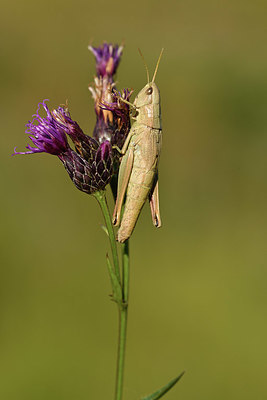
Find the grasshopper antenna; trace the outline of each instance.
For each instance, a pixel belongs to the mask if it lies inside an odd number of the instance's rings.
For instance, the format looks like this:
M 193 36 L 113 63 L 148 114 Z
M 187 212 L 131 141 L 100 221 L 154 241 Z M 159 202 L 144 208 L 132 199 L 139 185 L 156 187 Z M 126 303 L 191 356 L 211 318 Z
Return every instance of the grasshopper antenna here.
M 162 49 L 156 65 L 155 71 L 153 76 L 152 83 L 154 82 L 157 72 L 159 65 L 164 49 L 163 47 Z
M 138 50 L 143 61 L 146 69 L 147 75 L 148 84 L 150 82 L 149 75 L 149 73 L 148 68 L 143 55 L 139 47 Z

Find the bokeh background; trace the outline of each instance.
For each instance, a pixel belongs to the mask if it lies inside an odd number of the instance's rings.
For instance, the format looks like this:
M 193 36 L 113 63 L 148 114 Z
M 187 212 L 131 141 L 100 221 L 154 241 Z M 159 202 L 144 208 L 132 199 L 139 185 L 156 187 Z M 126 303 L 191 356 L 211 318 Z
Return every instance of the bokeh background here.
M 0 398 L 4 400 L 67 400 L 108 399 L 113 398 L 117 333 L 117 309 L 109 299 L 111 290 L 105 264 L 105 254 L 108 249 L 107 239 L 101 228 L 102 217 L 96 201 L 75 188 L 57 158 L 50 155 L 10 156 L 15 145 L 22 152 L 28 142 L 23 127 L 35 111 L 39 101 L 48 98 L 50 108 L 68 101 L 72 116 L 87 133 L 91 133 L 95 122 L 92 100 L 87 88 L 94 75 L 94 59 L 87 49 L 89 41 L 98 46 L 103 40 L 119 43 L 125 40 L 125 49 L 117 77 L 119 88 L 130 87 L 138 91 L 146 83 L 146 73 L 137 49 L 141 48 L 151 72 L 154 68 L 162 46 L 165 50 L 156 80 L 161 90 L 164 138 L 160 169 L 160 196 L 163 227 L 159 230 L 153 229 L 148 205 L 143 211 L 131 241 L 131 276 L 129 322 L 125 379 L 125 399 L 134 400 L 157 389 L 185 369 L 187 374 L 165 399 L 263 400 L 267 398 L 266 366 L 267 362 L 267 270 L 266 236 L 267 232 L 266 199 L 267 102 L 266 1 L 215 0 L 110 2 L 70 1 L 2 0 L 0 19 L 1 62 L 0 66 L 1 96 L 1 251 L 0 306 L 1 316 L 0 339 Z

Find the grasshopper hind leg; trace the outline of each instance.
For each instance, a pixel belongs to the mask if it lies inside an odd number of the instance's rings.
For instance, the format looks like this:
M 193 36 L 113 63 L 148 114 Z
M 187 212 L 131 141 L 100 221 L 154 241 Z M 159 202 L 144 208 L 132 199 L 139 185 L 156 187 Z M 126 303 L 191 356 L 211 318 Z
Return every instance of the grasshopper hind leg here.
M 152 218 L 153 223 L 157 228 L 161 227 L 161 220 L 159 206 L 159 195 L 158 178 L 158 174 L 157 174 L 151 191 L 149 196 L 149 200 Z
M 127 188 L 132 169 L 134 157 L 134 153 L 132 148 L 130 147 L 129 147 L 126 153 L 123 157 L 121 163 L 119 171 L 118 185 L 118 189 L 116 202 L 113 215 L 113 223 L 116 227 L 120 222 L 120 218 L 121 210 L 124 198 Z

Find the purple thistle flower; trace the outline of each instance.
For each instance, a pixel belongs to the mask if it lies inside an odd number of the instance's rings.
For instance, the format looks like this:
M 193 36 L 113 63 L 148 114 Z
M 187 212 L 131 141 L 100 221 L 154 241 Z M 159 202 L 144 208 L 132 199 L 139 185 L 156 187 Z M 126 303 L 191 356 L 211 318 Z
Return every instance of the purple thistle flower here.
M 108 141 L 104 142 L 100 145 L 92 138 L 84 134 L 77 122 L 72 120 L 68 111 L 61 107 L 50 112 L 44 101 L 39 103 L 36 115 L 34 115 L 32 120 L 26 125 L 27 129 L 26 132 L 29 136 L 36 147 L 27 146 L 29 151 L 23 152 L 16 152 L 13 154 L 31 154 L 44 152 L 58 156 L 76 187 L 83 192 L 90 194 L 104 189 L 111 179 L 113 172 L 112 147 Z M 68 143 L 66 134 L 70 137 L 75 144 L 78 153 L 71 149 Z M 41 104 L 46 112 L 47 116 L 42 118 L 39 114 Z
M 122 55 L 123 46 L 114 45 L 105 43 L 101 46 L 97 47 L 88 46 L 89 50 L 93 53 L 96 59 L 96 69 L 98 77 L 106 77 L 104 76 L 112 77 L 115 73 L 120 61 L 121 53 Z
M 29 121 L 26 125 L 26 132 L 29 136 L 36 148 L 29 145 L 25 147 L 30 151 L 22 152 L 17 152 L 15 147 L 13 155 L 20 154 L 29 154 L 45 152 L 54 155 L 58 155 L 64 152 L 68 151 L 69 147 L 66 136 L 64 128 L 58 124 L 51 114 L 45 102 L 46 100 L 38 104 L 38 108 L 36 113 L 33 117 L 32 121 Z M 46 118 L 39 115 L 39 110 L 42 105 L 47 114 Z

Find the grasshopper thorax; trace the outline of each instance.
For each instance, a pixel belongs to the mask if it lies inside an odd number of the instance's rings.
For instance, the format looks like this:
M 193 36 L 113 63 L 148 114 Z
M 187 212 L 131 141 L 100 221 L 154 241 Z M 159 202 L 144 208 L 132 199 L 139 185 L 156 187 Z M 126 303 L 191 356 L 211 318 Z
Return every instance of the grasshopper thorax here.
M 160 102 L 160 93 L 158 88 L 154 81 L 146 84 L 144 88 L 139 92 L 135 99 L 134 104 L 136 108 L 137 114 L 137 121 L 141 124 L 143 124 L 149 127 L 157 129 L 161 129 L 161 120 L 160 115 L 161 117 Z

